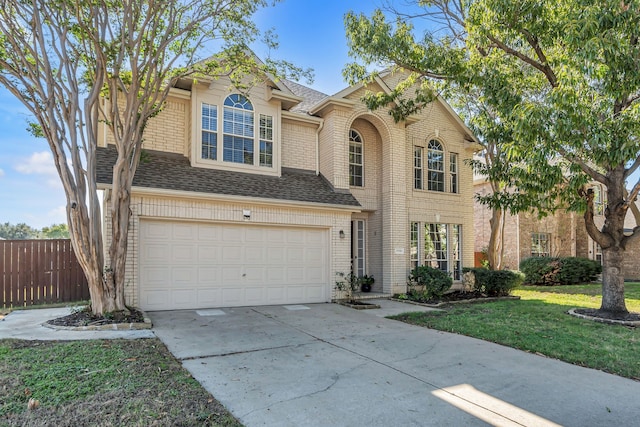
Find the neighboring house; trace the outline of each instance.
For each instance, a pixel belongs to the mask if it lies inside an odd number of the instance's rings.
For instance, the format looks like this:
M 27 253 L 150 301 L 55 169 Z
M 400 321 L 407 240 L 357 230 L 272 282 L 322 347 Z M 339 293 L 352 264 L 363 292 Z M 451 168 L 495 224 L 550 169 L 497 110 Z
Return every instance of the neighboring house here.
M 574 256 L 588 258 L 602 262 L 602 252 L 598 244 L 587 234 L 583 216 L 579 213 L 560 210 L 554 214 L 540 219 L 536 213 L 526 212 L 515 215 L 505 214 L 504 231 L 504 248 L 503 267 L 509 269 L 518 269 L 521 261 L 532 256 Z M 474 209 L 476 237 L 475 242 L 475 252 L 481 252 L 487 249 L 490 233 L 489 220 L 491 216 L 490 208 L 475 201 Z M 635 242 L 627 248 L 627 255 L 624 264 L 624 272 L 626 280 L 640 280 L 640 242 Z M 600 228 L 604 223 L 604 210 L 606 206 L 605 193 L 602 184 L 592 184 L 595 194 L 595 223 Z M 487 194 L 492 190 L 489 184 L 482 176 L 474 175 L 474 192 L 481 195 Z M 635 221 L 630 211 L 625 220 L 625 230 L 631 231 L 635 225 Z
M 150 122 L 145 132 L 145 155 L 133 182 L 125 292 L 127 303 L 148 310 L 327 302 L 335 298 L 336 274 L 350 272 L 375 276 L 374 292 L 389 294 L 405 291 L 407 275 L 414 264 L 430 264 L 448 271 L 458 281 L 462 266 L 472 266 L 474 237 L 472 171 L 464 164 L 477 146 L 470 131 L 443 100 L 438 99 L 421 113 L 396 124 L 386 110 L 370 112 L 360 100 L 366 90 L 359 84 L 330 96 L 290 81 L 269 82 L 251 89 L 246 97 L 231 87 L 228 79 L 193 81 L 183 81 L 173 89 L 163 111 Z M 108 207 L 115 150 L 103 139 L 98 154 L 98 179 Z M 391 75 L 378 79 L 370 89 L 389 91 L 398 77 Z M 109 216 L 105 214 L 105 227 L 110 228 Z

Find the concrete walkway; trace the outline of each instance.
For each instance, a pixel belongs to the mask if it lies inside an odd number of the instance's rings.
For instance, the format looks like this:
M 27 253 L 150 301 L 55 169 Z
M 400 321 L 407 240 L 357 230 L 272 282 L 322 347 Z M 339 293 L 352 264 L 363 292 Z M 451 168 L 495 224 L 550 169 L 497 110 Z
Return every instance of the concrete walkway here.
M 149 313 L 156 334 L 201 384 L 247 426 L 555 426 L 636 426 L 640 417 L 640 382 L 572 365 L 471 338 L 426 329 L 383 318 L 388 314 L 425 309 L 381 299 L 382 309 L 360 311 L 333 304 L 257 307 Z

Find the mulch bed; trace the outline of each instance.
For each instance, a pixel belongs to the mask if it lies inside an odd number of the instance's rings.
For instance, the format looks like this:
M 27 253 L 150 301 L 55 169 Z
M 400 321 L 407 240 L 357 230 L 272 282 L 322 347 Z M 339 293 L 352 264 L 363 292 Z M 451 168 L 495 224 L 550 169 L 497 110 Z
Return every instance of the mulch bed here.
M 69 315 L 47 321 L 48 324 L 56 326 L 74 327 L 93 326 L 124 323 L 124 324 L 135 323 L 144 323 L 144 314 L 134 308 L 130 308 L 128 312 L 125 311 L 109 313 L 105 316 L 96 316 L 88 308 Z
M 469 300 L 486 299 L 490 298 L 489 296 L 481 292 L 477 291 L 461 292 L 463 291 L 453 291 L 445 294 L 441 297 L 436 299 L 430 299 L 428 300 L 409 297 L 410 301 L 418 302 L 426 304 L 431 304 L 435 305 L 450 302 L 465 301 Z

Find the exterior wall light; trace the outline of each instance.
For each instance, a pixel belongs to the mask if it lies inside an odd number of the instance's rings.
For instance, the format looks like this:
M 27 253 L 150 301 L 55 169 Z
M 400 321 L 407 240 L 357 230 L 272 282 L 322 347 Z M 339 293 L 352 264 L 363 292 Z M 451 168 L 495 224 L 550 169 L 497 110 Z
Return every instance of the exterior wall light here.
M 345 237 L 345 233 L 342 229 L 341 231 L 340 229 L 339 234 L 340 239 L 344 239 Z

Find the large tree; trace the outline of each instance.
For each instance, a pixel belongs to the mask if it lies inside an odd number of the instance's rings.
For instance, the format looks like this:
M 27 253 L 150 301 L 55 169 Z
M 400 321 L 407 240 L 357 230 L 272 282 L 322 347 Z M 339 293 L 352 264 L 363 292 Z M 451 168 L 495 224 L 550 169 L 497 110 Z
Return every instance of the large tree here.
M 248 83 L 245 77 L 250 71 L 268 74 L 276 74 L 277 62 L 258 62 L 248 51 L 247 46 L 257 38 L 258 30 L 250 19 L 257 9 L 266 5 L 266 0 L 174 0 L 152 1 L 124 0 L 0 0 L 0 81 L 33 115 L 32 131 L 48 141 L 67 199 L 67 218 L 74 250 L 88 279 L 92 311 L 97 314 L 125 309 L 124 280 L 132 181 L 139 163 L 145 127 L 150 119 L 159 113 L 175 82 L 189 76 L 230 76 L 238 85 Z M 113 179 L 110 205 L 105 207 L 112 224 L 107 257 L 104 253 L 101 216 L 96 183 L 96 159 L 97 131 L 100 121 L 106 125 L 118 154 L 113 170 Z M 198 57 L 199 48 L 209 42 L 222 53 L 205 60 Z
M 451 81 L 464 90 L 477 89 L 499 119 L 498 123 L 510 138 L 501 142 L 509 163 L 509 183 L 515 198 L 505 197 L 504 205 L 518 207 L 528 206 L 543 212 L 563 207 L 583 212 L 588 235 L 603 249 L 603 296 L 600 312 L 625 315 L 623 260 L 627 246 L 640 236 L 640 227 L 635 227 L 632 233 L 624 233 L 624 221 L 640 190 L 640 180 L 627 193 L 626 180 L 640 167 L 640 45 L 640 4 L 630 1 L 601 2 L 574 0 L 535 1 L 474 0 L 470 1 L 417 1 L 418 5 L 464 11 L 459 22 L 464 28 L 464 45 L 453 43 L 450 31 L 415 39 L 412 26 L 399 22 L 393 26 L 380 11 L 371 17 L 348 15 L 346 21 L 352 52 L 361 62 L 348 68 L 352 75 L 362 74 L 363 64 L 380 63 L 408 71 L 408 76 L 391 96 L 399 108 L 400 116 L 423 103 L 433 94 L 434 81 Z M 600 229 L 594 221 L 594 195 L 588 184 L 594 181 L 605 185 L 607 194 L 604 224 Z M 390 97 L 373 96 L 380 102 L 389 102 Z

